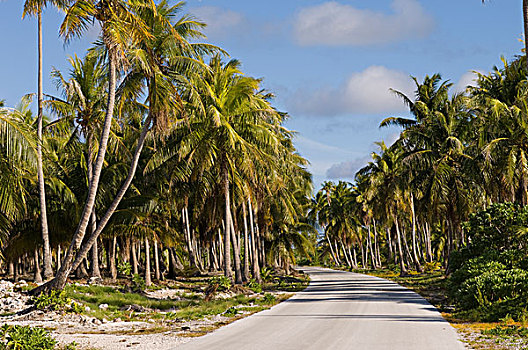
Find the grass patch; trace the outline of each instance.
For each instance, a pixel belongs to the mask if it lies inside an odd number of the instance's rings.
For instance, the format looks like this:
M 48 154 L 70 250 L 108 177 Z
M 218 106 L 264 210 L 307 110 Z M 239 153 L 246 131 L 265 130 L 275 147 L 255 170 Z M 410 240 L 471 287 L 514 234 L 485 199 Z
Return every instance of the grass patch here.
M 120 318 L 125 321 L 142 320 L 149 318 L 156 320 L 164 319 L 197 320 L 212 315 L 222 314 L 233 307 L 241 305 L 259 305 L 259 311 L 274 305 L 283 300 L 283 298 L 270 298 L 265 295 L 260 298 L 246 296 L 241 294 L 229 299 L 213 299 L 208 301 L 200 299 L 198 295 L 188 295 L 191 299 L 178 300 L 150 298 L 140 293 L 124 292 L 114 287 L 100 286 L 90 286 L 68 285 L 65 290 L 66 296 L 80 302 L 85 306 L 91 307 L 89 312 L 83 312 L 100 319 L 113 319 Z M 142 308 L 145 312 L 127 311 L 127 306 L 134 306 L 135 311 Z M 99 308 L 103 304 L 108 306 L 104 309 Z

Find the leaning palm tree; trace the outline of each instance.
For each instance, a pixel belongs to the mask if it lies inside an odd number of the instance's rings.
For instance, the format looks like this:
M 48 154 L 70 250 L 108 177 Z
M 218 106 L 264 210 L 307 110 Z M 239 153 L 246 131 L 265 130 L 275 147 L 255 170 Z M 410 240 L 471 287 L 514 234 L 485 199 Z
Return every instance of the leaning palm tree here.
M 53 273 L 51 263 L 51 256 L 48 227 L 46 208 L 46 204 L 45 185 L 43 169 L 42 146 L 43 93 L 42 50 L 42 10 L 47 7 L 48 3 L 60 9 L 65 9 L 70 0 L 26 0 L 24 4 L 23 18 L 27 15 L 37 17 L 38 33 L 38 93 L 37 91 L 38 101 L 37 130 L 38 141 L 37 146 L 37 161 L 38 177 L 40 205 L 41 227 L 43 243 L 44 261 L 44 278 L 48 279 L 52 277 Z
M 107 50 L 106 55 L 108 66 L 108 97 L 104 121 L 99 142 L 99 147 L 93 170 L 92 179 L 89 185 L 86 201 L 78 226 L 73 236 L 72 241 L 65 254 L 60 268 L 53 281 L 34 290 L 34 294 L 51 288 L 58 289 L 63 289 L 72 266 L 75 251 L 79 249 L 86 232 L 92 213 L 107 148 L 115 104 L 116 83 L 118 66 L 126 65 L 126 53 L 130 46 L 151 35 L 142 20 L 135 15 L 137 7 L 146 3 L 129 0 L 76 0 L 68 9 L 64 20 L 60 28 L 60 33 L 66 42 L 83 34 L 91 24 L 97 21 L 101 27 L 101 38 Z
M 170 7 L 165 0 L 156 5 L 147 6 L 148 2 L 135 9 L 135 14 L 150 34 L 134 45 L 128 53 L 127 60 L 130 64 L 129 74 L 125 78 L 119 89 L 119 109 L 130 115 L 146 112 L 131 161 L 127 176 L 115 197 L 97 225 L 97 229 L 91 234 L 79 251 L 73 264 L 74 269 L 80 264 L 105 227 L 130 186 L 135 175 L 139 160 L 148 135 L 151 131 L 155 131 L 156 137 L 167 133 L 181 121 L 182 111 L 182 101 L 179 88 L 185 87 L 186 76 L 192 71 L 202 69 L 203 64 L 197 60 L 200 53 L 215 51 L 216 47 L 204 44 L 191 44 L 187 41 L 203 36 L 199 29 L 205 25 L 184 14 L 176 20 L 177 14 L 182 10 L 183 2 Z M 145 87 L 147 95 L 147 105 L 135 102 Z

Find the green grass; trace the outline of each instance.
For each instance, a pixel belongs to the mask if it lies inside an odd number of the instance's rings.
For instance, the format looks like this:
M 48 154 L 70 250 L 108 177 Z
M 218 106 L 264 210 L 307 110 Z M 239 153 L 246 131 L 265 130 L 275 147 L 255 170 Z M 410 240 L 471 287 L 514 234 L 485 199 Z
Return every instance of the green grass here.
M 255 304 L 261 307 L 258 311 L 278 303 L 278 300 L 270 300 L 263 297 L 259 298 L 238 295 L 232 298 L 226 299 L 220 299 L 207 301 L 199 299 L 195 294 L 192 299 L 184 300 L 154 299 L 138 293 L 122 292 L 112 287 L 96 286 L 82 286 L 70 285 L 66 287 L 66 296 L 80 302 L 85 306 L 89 306 L 91 310 L 89 314 L 100 319 L 111 319 L 120 318 L 124 320 L 139 320 L 147 318 L 158 319 L 173 319 L 196 320 L 207 316 L 221 314 L 232 307 L 240 305 L 244 305 Z M 131 305 L 137 305 L 149 310 L 145 313 L 140 313 L 120 310 L 122 308 Z M 98 309 L 100 304 L 108 304 L 108 308 L 105 310 Z

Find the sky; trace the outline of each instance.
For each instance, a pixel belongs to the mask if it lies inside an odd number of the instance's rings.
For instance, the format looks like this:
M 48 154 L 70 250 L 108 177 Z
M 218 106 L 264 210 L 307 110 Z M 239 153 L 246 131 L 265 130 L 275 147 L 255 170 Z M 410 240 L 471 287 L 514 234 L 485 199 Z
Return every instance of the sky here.
M 421 80 L 427 75 L 438 73 L 453 83 L 455 91 L 461 91 L 474 80 L 474 71 L 487 72 L 501 64 L 501 56 L 510 59 L 521 53 L 523 36 L 521 1 L 490 0 L 483 5 L 480 0 L 353 0 L 345 1 L 287 0 L 250 1 L 244 0 L 189 0 L 184 10 L 208 24 L 204 41 L 220 46 L 242 63 L 242 69 L 247 75 L 263 79 L 263 87 L 275 94 L 274 104 L 278 109 L 289 113 L 288 128 L 297 132 L 295 143 L 300 153 L 309 160 L 316 188 L 324 181 L 353 180 L 355 172 L 369 162 L 371 153 L 379 149 L 375 142 L 380 141 L 390 144 L 397 138 L 400 130 L 396 128 L 379 128 L 379 123 L 388 116 L 409 114 L 399 98 L 390 92 L 391 87 L 412 97 L 415 86 L 410 76 Z M 24 94 L 36 91 L 36 19 L 22 17 L 22 0 L 0 0 L 0 99 L 5 99 L 8 106 L 15 106 Z M 65 72 L 69 71 L 67 59 L 70 55 L 84 56 L 86 50 L 97 37 L 97 29 L 91 29 L 82 38 L 65 45 L 57 32 L 63 16 L 50 7 L 43 16 L 44 34 L 44 92 L 50 94 L 57 94 L 49 75 L 53 67 Z

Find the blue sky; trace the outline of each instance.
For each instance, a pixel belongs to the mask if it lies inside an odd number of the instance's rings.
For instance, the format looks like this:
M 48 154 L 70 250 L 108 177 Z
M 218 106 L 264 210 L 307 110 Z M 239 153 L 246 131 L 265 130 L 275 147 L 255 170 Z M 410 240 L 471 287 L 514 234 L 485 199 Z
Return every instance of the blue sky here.
M 398 129 L 378 129 L 379 122 L 387 116 L 406 114 L 405 107 L 387 90 L 391 87 L 411 95 L 413 86 L 409 75 L 422 79 L 427 74 L 440 73 L 460 90 L 472 81 L 474 70 L 487 72 L 495 65 L 500 65 L 500 55 L 509 58 L 521 53 L 522 25 L 521 2 L 492 0 L 483 5 L 480 0 L 379 0 L 321 1 L 309 0 L 255 1 L 223 0 L 189 0 L 186 10 L 209 24 L 206 30 L 207 40 L 227 50 L 231 56 L 242 61 L 244 70 L 248 75 L 263 78 L 265 87 L 276 94 L 275 106 L 291 115 L 286 126 L 298 132 L 296 144 L 301 153 L 310 160 L 316 185 L 325 180 L 352 179 L 356 170 L 366 164 L 372 151 L 376 150 L 375 141 L 390 143 L 397 137 Z M 0 99 L 6 99 L 8 105 L 14 106 L 24 94 L 36 90 L 36 20 L 29 18 L 21 20 L 22 0 L 0 0 Z M 49 76 L 52 66 L 67 72 L 67 57 L 75 53 L 81 56 L 98 34 L 94 29 L 82 39 L 65 46 L 57 34 L 62 15 L 50 7 L 44 15 L 44 68 L 45 92 L 54 94 L 55 90 Z

